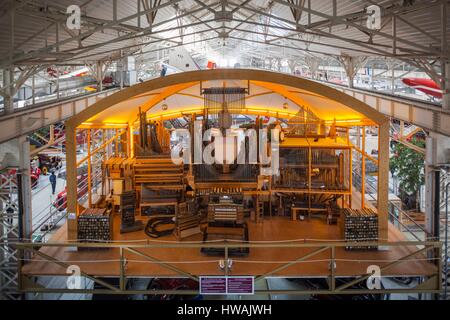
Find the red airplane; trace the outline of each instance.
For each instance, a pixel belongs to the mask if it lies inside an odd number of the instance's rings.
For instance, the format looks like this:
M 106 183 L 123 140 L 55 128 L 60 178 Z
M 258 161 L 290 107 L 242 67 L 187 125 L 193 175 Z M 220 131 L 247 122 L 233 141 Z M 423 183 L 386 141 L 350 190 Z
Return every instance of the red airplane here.
M 430 79 L 420 78 L 403 78 L 402 81 L 406 85 L 411 87 L 433 97 L 440 99 L 442 99 L 443 94 L 443 90 L 441 90 L 440 86 L 434 81 Z

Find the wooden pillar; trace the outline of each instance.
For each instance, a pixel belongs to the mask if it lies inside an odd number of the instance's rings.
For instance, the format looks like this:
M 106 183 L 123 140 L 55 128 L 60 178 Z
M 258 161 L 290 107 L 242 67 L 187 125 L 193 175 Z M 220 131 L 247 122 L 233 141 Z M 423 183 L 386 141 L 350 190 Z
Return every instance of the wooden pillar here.
M 120 137 L 120 145 L 118 142 L 119 148 L 119 153 L 121 153 L 122 157 L 128 158 L 129 156 L 129 140 L 128 142 L 129 136 L 129 128 L 128 125 L 124 131 L 123 131 L 121 136 Z
M 118 157 L 119 155 L 119 137 L 117 137 L 114 142 L 114 157 Z M 113 133 L 115 134 L 113 135 L 117 135 L 119 131 L 120 130 L 115 129 Z M 121 140 L 121 137 L 120 138 Z
M 91 157 L 91 129 L 88 129 L 87 132 L 87 173 L 88 175 L 87 180 L 88 200 L 88 207 L 91 208 L 92 206 L 92 176 Z
M 131 157 L 131 149 L 130 142 L 131 130 L 131 126 L 132 125 L 128 124 L 125 135 L 126 137 L 126 150 L 124 147 L 122 151 L 125 152 L 126 152 L 126 156 L 127 158 Z
M 364 125 L 363 127 L 362 125 L 362 149 L 363 153 L 361 155 L 361 181 L 362 179 L 361 186 L 361 208 L 364 209 L 365 207 L 365 160 L 366 160 L 365 151 L 366 134 Z
M 133 129 L 133 124 L 131 121 L 128 125 L 128 142 L 127 140 L 128 144 L 128 157 L 133 158 L 134 156 L 134 146 Z
M 348 207 L 351 208 L 352 208 L 352 201 L 353 183 L 352 179 L 353 167 L 353 150 L 351 147 L 349 150 L 349 190 L 350 192 L 348 196 Z M 345 164 L 345 161 L 344 162 Z
M 77 240 L 77 219 L 76 221 L 77 213 L 77 171 L 76 148 L 76 129 L 72 127 L 68 124 L 66 124 L 65 132 L 66 136 L 66 159 L 67 193 L 67 212 L 68 240 Z
M 105 129 L 102 129 L 102 136 L 103 154 L 103 160 L 107 160 L 109 158 L 108 154 L 108 150 L 110 146 L 108 146 L 104 143 L 109 139 L 109 130 Z
M 49 137 L 50 135 L 49 139 L 49 142 L 52 143 L 53 143 L 55 139 L 54 130 L 54 126 L 53 124 L 49 126 L 49 130 L 50 132 Z
M 312 192 L 311 194 L 312 180 L 312 149 L 310 145 L 308 148 L 308 191 L 308 218 L 312 217 L 311 216 L 311 198 Z
M 389 120 L 386 120 L 385 122 L 379 125 L 378 139 L 378 151 L 379 149 L 378 158 L 379 163 L 378 166 L 378 186 L 377 191 L 378 197 L 377 202 L 377 206 L 379 221 L 379 239 L 388 239 L 388 196 L 389 190 L 388 186 L 389 172 Z
M 195 128 L 195 124 L 196 118 L 197 118 L 195 113 L 194 112 L 191 116 L 190 125 L 189 124 L 190 143 L 189 154 L 190 152 L 189 171 L 189 175 L 192 176 L 193 174 L 193 167 L 195 147 L 194 140 L 195 134 L 194 132 Z

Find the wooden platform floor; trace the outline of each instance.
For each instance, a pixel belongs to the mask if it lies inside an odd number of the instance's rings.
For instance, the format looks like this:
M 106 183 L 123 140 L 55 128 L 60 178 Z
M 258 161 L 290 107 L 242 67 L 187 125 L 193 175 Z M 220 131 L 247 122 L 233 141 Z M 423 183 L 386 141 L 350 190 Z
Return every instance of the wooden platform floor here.
M 280 241 L 298 239 L 315 239 L 321 241 L 341 239 L 340 228 L 335 225 L 327 225 L 323 219 L 318 218 L 302 221 L 292 221 L 287 217 L 267 218 L 261 223 L 248 222 L 250 241 Z M 80 266 L 81 270 L 91 275 L 100 276 L 119 276 L 119 249 L 115 248 L 105 249 L 85 249 L 74 252 L 61 247 L 55 248 L 41 248 L 42 252 L 66 263 Z M 232 275 L 262 275 L 290 261 L 296 260 L 318 248 L 251 248 L 248 257 L 233 257 Z M 339 247 L 336 252 L 337 265 L 336 276 L 354 276 L 366 273 L 367 267 L 374 264 L 382 266 L 399 259 L 415 250 L 415 246 L 409 247 L 390 247 L 385 250 L 373 251 L 347 251 Z M 199 248 L 150 248 L 138 250 L 157 259 L 170 262 L 178 268 L 195 275 L 223 275 L 218 266 L 218 260 L 224 257 L 203 256 Z M 328 261 L 322 261 L 330 258 L 330 249 L 312 257 L 305 262 L 298 263 L 272 275 L 274 276 L 297 277 L 321 277 L 329 275 L 328 266 Z M 125 255 L 128 262 L 125 271 L 127 276 L 141 277 L 166 277 L 179 276 L 176 272 L 147 261 L 143 258 L 127 251 Z M 424 276 L 433 274 L 436 270 L 435 266 L 425 261 L 412 261 L 401 263 L 382 273 L 383 276 Z M 52 262 L 33 261 L 24 265 L 23 272 L 28 275 L 66 275 L 66 269 Z M 126 241 L 143 239 L 151 241 L 142 231 L 119 235 L 119 219 L 116 215 L 114 225 L 114 240 Z M 405 240 L 404 236 L 391 225 L 389 231 L 389 241 L 400 241 Z M 51 241 L 64 241 L 68 238 L 65 225 L 56 232 Z M 185 240 L 190 241 L 201 241 L 201 235 L 195 235 Z M 168 241 L 177 241 L 172 235 L 158 239 Z M 34 256 L 34 260 L 42 260 L 42 257 Z M 420 254 L 417 258 L 423 258 Z

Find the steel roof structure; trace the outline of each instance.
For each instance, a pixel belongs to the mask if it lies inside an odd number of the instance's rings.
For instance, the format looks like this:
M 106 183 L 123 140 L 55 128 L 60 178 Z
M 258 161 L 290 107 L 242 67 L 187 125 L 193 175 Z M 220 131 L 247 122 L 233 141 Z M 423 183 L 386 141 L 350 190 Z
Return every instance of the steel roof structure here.
M 450 38 L 447 10 L 449 1 L 437 0 L 428 1 L 410 0 L 395 1 L 351 0 L 243 0 L 205 0 L 63 0 L 59 1 L 37 0 L 3 0 L 0 6 L 0 66 L 18 65 L 78 63 L 106 59 L 113 59 L 120 55 L 154 50 L 162 42 L 169 47 L 205 42 L 212 47 L 231 51 L 237 48 L 244 50 L 284 50 L 287 55 L 321 54 L 334 55 L 358 55 L 391 57 L 408 61 L 450 58 L 447 44 Z M 81 30 L 71 30 L 66 25 L 67 7 L 75 4 L 81 8 Z M 367 23 L 370 13 L 367 9 L 371 4 L 381 7 L 381 24 L 379 29 L 370 28 Z
M 342 64 L 348 76 L 367 62 L 367 58 L 378 60 L 385 59 L 390 70 L 400 63 L 425 72 L 445 90 L 450 82 L 445 80 L 445 66 L 449 65 L 450 53 L 448 44 L 450 37 L 449 0 L 214 0 L 57 0 L 1 0 L 0 5 L 0 69 L 12 71 L 15 75 L 3 73 L 0 95 L 6 98 L 13 96 L 31 75 L 52 66 L 67 66 L 88 65 L 94 72 L 97 63 L 111 64 L 127 56 L 135 56 L 138 65 L 149 69 L 154 62 L 158 62 L 167 50 L 179 47 L 187 49 L 192 58 L 205 64 L 211 58 L 220 59 L 238 57 L 247 61 L 268 59 L 280 68 L 282 63 L 292 70 L 299 62 L 311 68 L 317 63 L 316 59 L 323 61 L 332 60 Z M 68 8 L 73 5 L 78 6 L 81 14 L 79 28 L 72 29 L 67 23 L 72 14 Z M 373 20 L 378 11 L 381 18 Z M 9 83 L 14 83 L 14 87 L 9 88 Z

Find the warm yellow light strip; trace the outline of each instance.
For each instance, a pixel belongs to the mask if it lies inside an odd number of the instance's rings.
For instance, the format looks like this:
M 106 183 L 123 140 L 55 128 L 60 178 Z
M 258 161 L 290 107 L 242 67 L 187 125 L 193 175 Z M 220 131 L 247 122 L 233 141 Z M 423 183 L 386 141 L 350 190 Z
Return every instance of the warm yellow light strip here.
M 109 126 L 124 126 L 125 125 L 126 127 L 126 124 L 116 123 L 104 123 L 104 125 Z
M 97 123 L 87 122 L 83 122 L 78 128 L 82 129 L 85 128 L 112 128 L 110 129 L 117 128 L 125 128 L 129 125 L 125 123 Z
M 184 114 L 189 114 L 203 112 L 203 108 L 197 108 L 195 109 L 188 109 L 171 112 L 162 112 L 149 116 L 148 119 L 152 120 L 168 118 L 171 118 L 175 116 L 180 116 Z
M 343 119 L 339 119 L 341 120 L 325 120 L 325 124 L 342 123 L 358 123 L 363 122 L 363 119 L 347 119 L 349 120 Z
M 351 127 L 352 126 L 369 126 L 376 125 L 374 122 L 368 119 L 347 119 L 349 120 L 344 119 L 341 119 L 337 120 L 328 120 L 324 121 L 325 125 L 330 125 L 334 124 L 338 125 Z
M 295 116 L 297 112 L 281 111 L 276 110 L 278 109 L 268 108 L 247 107 L 242 110 L 243 114 L 249 113 L 250 114 L 257 114 L 259 113 L 264 114 L 268 114 L 276 116 L 282 116 L 287 118 Z M 185 109 L 172 112 L 162 112 L 154 114 L 147 118 L 151 120 L 161 119 L 165 119 L 184 114 L 201 113 L 205 109 L 201 107 L 202 108 L 189 109 Z
M 295 111 L 289 111 L 287 110 L 279 111 L 279 109 L 254 106 L 248 106 L 242 110 L 241 113 L 246 114 L 264 115 L 276 117 L 280 117 L 288 119 L 293 117 L 298 113 Z M 196 113 L 199 114 L 203 113 L 204 107 L 196 107 L 198 108 L 185 109 L 181 109 L 159 112 L 155 114 L 151 114 L 148 118 L 150 120 L 164 120 L 183 116 L 183 115 Z M 371 125 L 372 121 L 365 119 L 338 119 L 334 120 L 324 120 L 324 124 L 329 125 L 333 124 L 349 126 L 354 125 Z M 83 122 L 79 127 L 80 128 L 100 127 L 119 128 L 127 127 L 127 124 L 119 123 L 112 123 L 108 122 L 102 123 Z

